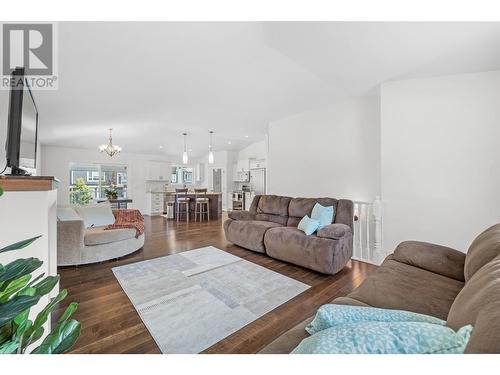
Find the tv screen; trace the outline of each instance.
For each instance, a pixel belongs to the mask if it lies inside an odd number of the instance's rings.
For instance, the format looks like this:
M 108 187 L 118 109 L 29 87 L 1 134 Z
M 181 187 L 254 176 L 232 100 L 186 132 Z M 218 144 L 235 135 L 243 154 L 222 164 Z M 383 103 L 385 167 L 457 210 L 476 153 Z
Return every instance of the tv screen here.
M 11 174 L 26 174 L 36 167 L 37 139 L 38 113 L 34 99 L 30 88 L 28 82 L 24 76 L 24 68 L 16 68 L 12 74 L 10 96 L 8 123 L 8 130 L 6 146 L 7 156 L 7 164 L 11 169 Z

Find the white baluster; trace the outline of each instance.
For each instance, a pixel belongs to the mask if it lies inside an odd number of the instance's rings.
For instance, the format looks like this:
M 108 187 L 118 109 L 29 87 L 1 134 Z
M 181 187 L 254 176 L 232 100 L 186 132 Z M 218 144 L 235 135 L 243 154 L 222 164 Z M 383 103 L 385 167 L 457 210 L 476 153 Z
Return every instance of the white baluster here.
M 375 231 L 374 235 L 375 241 L 375 246 L 373 260 L 374 264 L 381 264 L 385 256 L 382 249 L 382 229 L 381 225 L 382 217 L 382 204 L 380 196 L 376 196 L 376 197 L 373 203 L 373 211 L 372 209 L 375 225 Z

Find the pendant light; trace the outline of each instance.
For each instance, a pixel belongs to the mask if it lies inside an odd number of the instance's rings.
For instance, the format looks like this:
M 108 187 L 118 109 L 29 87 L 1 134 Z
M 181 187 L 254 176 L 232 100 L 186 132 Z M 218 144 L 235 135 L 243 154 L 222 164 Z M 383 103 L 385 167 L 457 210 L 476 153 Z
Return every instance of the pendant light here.
M 187 164 L 188 162 L 187 143 L 186 138 L 187 137 L 187 133 L 183 133 L 184 139 L 184 150 L 182 156 L 182 162 L 183 164 Z
M 209 151 L 208 156 L 208 163 L 210 164 L 214 164 L 214 154 L 212 148 L 212 136 L 214 132 L 213 131 L 209 131 L 210 135 Z

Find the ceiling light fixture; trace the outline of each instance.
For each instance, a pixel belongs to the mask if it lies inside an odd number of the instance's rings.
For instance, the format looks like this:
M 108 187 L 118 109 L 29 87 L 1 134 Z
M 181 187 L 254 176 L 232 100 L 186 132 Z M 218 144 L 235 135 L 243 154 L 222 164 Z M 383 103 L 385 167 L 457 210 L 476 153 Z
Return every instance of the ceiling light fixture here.
M 184 139 L 184 150 L 182 156 L 182 162 L 183 164 L 187 164 L 188 162 L 187 142 L 186 140 L 187 134 L 188 133 L 183 133 Z
M 112 136 L 112 128 L 109 128 L 109 140 L 108 144 L 103 144 L 99 146 L 100 153 L 105 152 L 111 157 L 121 152 L 122 149 L 123 148 L 117 145 L 113 145 Z
M 210 137 L 209 149 L 208 158 L 208 162 L 209 164 L 213 164 L 214 162 L 214 154 L 212 148 L 212 137 L 214 132 L 213 131 L 209 131 Z

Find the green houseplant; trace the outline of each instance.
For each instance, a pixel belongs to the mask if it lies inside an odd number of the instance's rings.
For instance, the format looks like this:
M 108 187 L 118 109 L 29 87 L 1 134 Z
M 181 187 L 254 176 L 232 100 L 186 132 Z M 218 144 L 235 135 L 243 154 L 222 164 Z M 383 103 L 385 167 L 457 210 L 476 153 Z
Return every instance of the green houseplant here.
M 18 259 L 5 265 L 0 264 L 0 354 L 25 353 L 29 345 L 36 343 L 44 334 L 44 325 L 57 304 L 66 297 L 67 291 L 63 290 L 39 313 L 33 321 L 29 319 L 30 308 L 36 305 L 42 296 L 46 295 L 52 291 L 59 281 L 59 276 L 48 276 L 40 275 L 34 278 L 32 273 L 44 263 L 35 257 Z M 59 319 L 55 327 L 31 353 L 36 354 L 54 354 L 63 353 L 70 349 L 80 336 L 81 324 L 77 321 L 70 318 L 77 307 L 77 303 L 71 303 Z M 16 243 L 0 249 L 0 253 L 24 249 L 37 240 L 40 236 Z M 3 191 L 0 186 L 0 197 Z

